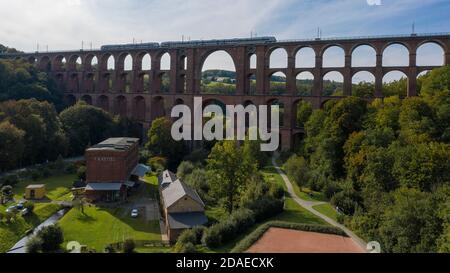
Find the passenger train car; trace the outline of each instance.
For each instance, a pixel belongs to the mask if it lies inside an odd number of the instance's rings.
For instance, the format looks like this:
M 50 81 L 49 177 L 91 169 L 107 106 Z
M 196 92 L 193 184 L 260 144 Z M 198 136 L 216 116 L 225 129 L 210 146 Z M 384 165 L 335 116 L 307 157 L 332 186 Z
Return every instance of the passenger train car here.
M 181 41 L 173 41 L 163 42 L 160 44 L 155 42 L 149 43 L 126 44 L 118 45 L 105 45 L 101 47 L 101 51 L 124 50 L 149 49 L 164 48 L 185 48 L 189 47 L 210 46 L 238 45 L 252 45 L 273 43 L 277 42 L 276 38 L 270 36 L 268 37 L 242 38 L 227 39 L 211 40 L 203 40 Z

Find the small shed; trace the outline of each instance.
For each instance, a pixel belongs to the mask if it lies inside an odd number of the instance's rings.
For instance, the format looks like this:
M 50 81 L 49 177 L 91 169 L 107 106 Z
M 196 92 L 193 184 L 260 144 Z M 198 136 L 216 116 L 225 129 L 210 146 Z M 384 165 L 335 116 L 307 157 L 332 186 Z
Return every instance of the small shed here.
M 25 190 L 25 199 L 36 200 L 45 198 L 46 194 L 46 188 L 44 184 L 36 184 L 34 185 L 28 185 Z

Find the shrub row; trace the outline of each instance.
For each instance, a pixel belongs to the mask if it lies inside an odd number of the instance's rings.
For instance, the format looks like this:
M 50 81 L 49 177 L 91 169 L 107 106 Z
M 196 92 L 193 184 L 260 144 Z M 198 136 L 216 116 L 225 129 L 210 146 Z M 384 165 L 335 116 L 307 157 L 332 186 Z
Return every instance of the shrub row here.
M 273 221 L 265 224 L 261 226 L 238 243 L 231 251 L 231 253 L 240 253 L 244 252 L 249 248 L 257 241 L 261 238 L 268 229 L 272 227 L 289 229 L 328 234 L 331 234 L 348 237 L 347 236 L 344 231 L 338 228 L 330 226 L 301 224 L 277 221 Z
M 205 230 L 206 228 L 202 226 L 199 226 L 189 230 L 185 230 L 179 237 L 175 246 L 175 252 L 180 253 L 193 253 L 197 252 L 195 246 L 196 245 L 200 244 Z
M 218 247 L 234 239 L 236 235 L 241 233 L 245 231 L 255 223 L 255 214 L 252 210 L 246 209 L 239 209 L 232 213 L 227 219 L 216 224 L 205 230 L 202 240 L 203 244 L 211 248 Z
M 257 222 L 259 222 L 279 214 L 279 213 L 283 212 L 284 205 L 284 201 L 281 199 L 274 199 L 266 197 L 257 200 L 252 203 L 247 205 L 247 208 L 253 211 L 255 220 Z
M 246 207 L 233 212 L 227 219 L 216 224 L 205 230 L 202 240 L 202 243 L 208 247 L 215 248 L 233 240 L 236 236 L 244 232 L 256 223 L 277 215 L 283 211 L 284 201 L 280 199 L 276 199 L 265 197 L 246 205 Z

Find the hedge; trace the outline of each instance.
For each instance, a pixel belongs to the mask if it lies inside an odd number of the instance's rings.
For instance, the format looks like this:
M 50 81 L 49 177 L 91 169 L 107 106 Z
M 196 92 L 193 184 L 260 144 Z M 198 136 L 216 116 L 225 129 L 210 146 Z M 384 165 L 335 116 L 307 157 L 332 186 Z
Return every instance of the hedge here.
M 283 212 L 284 206 L 284 201 L 280 199 L 271 199 L 266 197 L 255 201 L 247 206 L 247 208 L 253 211 L 256 222 L 260 222 L 266 219 L 270 218 L 279 214 Z
M 231 253 L 243 253 L 248 249 L 264 235 L 268 229 L 272 227 L 279 228 L 298 230 L 309 232 L 314 232 L 328 234 L 332 234 L 341 236 L 348 237 L 345 232 L 340 229 L 336 227 L 325 226 L 321 225 L 314 225 L 294 223 L 285 222 L 277 221 L 271 221 L 261 226 L 238 243 L 231 251 Z
M 254 225 L 255 221 L 254 212 L 248 209 L 239 209 L 232 213 L 227 219 L 216 224 L 205 230 L 203 235 L 202 242 L 206 246 L 214 248 L 219 246 L 234 239 L 237 234 L 244 232 L 253 225 Z

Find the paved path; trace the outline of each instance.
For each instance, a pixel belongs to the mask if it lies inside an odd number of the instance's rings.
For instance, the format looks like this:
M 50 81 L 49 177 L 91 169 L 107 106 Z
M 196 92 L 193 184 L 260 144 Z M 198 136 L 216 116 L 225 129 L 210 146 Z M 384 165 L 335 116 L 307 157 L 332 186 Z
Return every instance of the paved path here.
M 333 226 L 337 227 L 341 229 L 351 238 L 363 249 L 366 251 L 367 245 L 364 241 L 351 231 L 344 226 L 340 224 L 332 219 L 313 209 L 313 205 L 314 206 L 326 203 L 325 202 L 311 201 L 307 201 L 300 198 L 296 195 L 292 184 L 287 176 L 281 169 L 276 162 L 277 155 L 272 158 L 272 164 L 283 179 L 287 187 L 288 192 L 295 202 L 296 202 L 302 207 Z
M 24 237 L 14 245 L 8 253 L 26 253 L 26 245 L 29 240 L 40 230 L 45 227 L 48 226 L 52 225 L 58 222 L 65 214 L 68 210 L 66 209 L 62 209 L 55 214 L 53 215 L 38 226 L 34 229 L 33 233 Z

